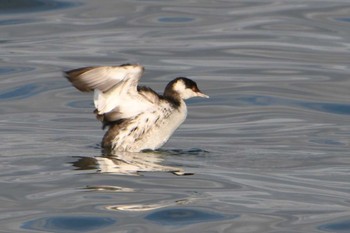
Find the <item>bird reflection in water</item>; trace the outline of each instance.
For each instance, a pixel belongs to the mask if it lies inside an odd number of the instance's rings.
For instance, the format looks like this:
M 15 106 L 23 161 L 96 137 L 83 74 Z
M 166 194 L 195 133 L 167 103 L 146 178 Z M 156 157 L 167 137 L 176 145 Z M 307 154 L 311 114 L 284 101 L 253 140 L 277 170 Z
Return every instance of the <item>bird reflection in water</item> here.
M 193 175 L 193 173 L 185 173 L 182 168 L 163 165 L 164 159 L 162 158 L 172 153 L 179 154 L 179 152 L 174 152 L 148 151 L 146 152 L 119 152 L 116 154 L 103 155 L 95 157 L 80 157 L 77 161 L 73 162 L 73 166 L 80 170 L 96 170 L 100 173 L 104 173 L 120 175 L 126 175 L 139 176 L 146 172 L 167 172 L 178 176 Z M 161 209 L 166 207 L 179 206 L 184 206 L 196 200 L 196 197 L 189 197 L 175 200 L 160 200 L 153 203 L 126 203 L 106 206 L 105 208 L 110 211 L 123 211 L 132 212 L 153 211 L 157 209 Z M 105 185 L 87 185 L 84 189 L 91 191 L 112 192 L 116 192 L 118 193 L 123 192 L 132 193 L 136 191 L 132 188 L 128 187 Z
M 139 173 L 146 172 L 169 172 L 179 176 L 188 175 L 193 175 L 192 173 L 188 173 L 184 172 L 181 168 L 163 165 L 161 163 L 165 160 L 161 157 L 165 156 L 161 152 L 151 151 L 145 152 L 120 152 L 113 154 L 103 155 L 95 157 L 80 157 L 77 161 L 73 162 L 73 166 L 80 170 L 86 170 L 97 169 L 98 172 L 103 173 L 107 173 L 121 175 L 132 175 L 137 176 L 142 174 Z

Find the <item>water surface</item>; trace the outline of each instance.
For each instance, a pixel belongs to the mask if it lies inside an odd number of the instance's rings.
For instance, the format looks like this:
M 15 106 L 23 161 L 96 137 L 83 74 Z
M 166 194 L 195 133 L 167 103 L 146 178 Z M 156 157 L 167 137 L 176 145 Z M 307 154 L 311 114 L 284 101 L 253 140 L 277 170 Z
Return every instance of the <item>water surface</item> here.
M 31 1 L 13 0 L 0 3 L 0 45 L 2 53 L 0 60 L 0 140 L 0 166 L 1 200 L 0 223 L 2 232 L 282 232 L 350 232 L 350 159 L 349 154 L 350 122 L 350 83 L 349 78 L 350 6 L 347 0 L 329 1 L 169 1 L 137 1 L 43 0 Z M 194 79 L 210 99 L 192 99 L 188 101 L 189 111 L 188 119 L 160 151 L 141 154 L 102 156 L 99 144 L 103 133 L 93 114 L 92 95 L 79 93 L 62 76 L 62 70 L 92 65 L 118 65 L 123 63 L 140 63 L 147 68 L 141 83 L 161 92 L 168 81 L 177 76 L 184 76 Z

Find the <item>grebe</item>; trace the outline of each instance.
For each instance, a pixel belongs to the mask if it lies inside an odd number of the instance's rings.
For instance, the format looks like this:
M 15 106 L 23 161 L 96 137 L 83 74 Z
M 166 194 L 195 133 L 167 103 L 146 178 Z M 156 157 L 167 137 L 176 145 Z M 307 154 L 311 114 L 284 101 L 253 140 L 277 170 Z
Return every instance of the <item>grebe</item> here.
M 179 77 L 169 82 L 164 91 L 163 95 L 158 94 L 150 88 L 143 86 L 138 86 L 138 82 L 144 71 L 144 67 L 139 65 L 127 64 L 117 66 L 100 66 L 79 68 L 64 72 L 66 78 L 79 90 L 83 92 L 94 91 L 94 101 L 96 117 L 103 123 L 103 128 L 108 127 L 101 144 L 106 153 L 115 153 L 119 151 L 138 152 L 148 149 L 153 150 L 157 149 L 164 145 L 173 133 L 184 121 L 187 115 L 187 108 L 184 100 L 194 97 L 199 97 L 210 98 L 199 90 L 195 82 L 185 77 Z

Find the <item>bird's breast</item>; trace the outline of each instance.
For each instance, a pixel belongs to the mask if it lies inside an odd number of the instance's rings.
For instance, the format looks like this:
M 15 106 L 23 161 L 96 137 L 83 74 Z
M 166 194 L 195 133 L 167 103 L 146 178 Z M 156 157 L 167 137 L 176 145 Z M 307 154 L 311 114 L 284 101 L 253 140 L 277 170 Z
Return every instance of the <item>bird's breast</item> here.
M 106 133 L 104 139 L 112 141 L 108 142 L 103 142 L 112 146 L 112 151 L 129 151 L 138 152 L 147 149 L 155 150 L 165 144 L 174 132 L 184 121 L 187 115 L 187 109 L 184 101 L 177 109 L 165 104 L 156 111 L 142 113 L 133 119 L 128 120 L 118 127 L 111 127 Z

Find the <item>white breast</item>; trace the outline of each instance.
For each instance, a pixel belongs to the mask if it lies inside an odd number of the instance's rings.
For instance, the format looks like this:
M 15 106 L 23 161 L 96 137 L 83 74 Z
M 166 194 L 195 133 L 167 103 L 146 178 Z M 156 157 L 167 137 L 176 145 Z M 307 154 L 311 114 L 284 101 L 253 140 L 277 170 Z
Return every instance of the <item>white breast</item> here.
M 169 139 L 170 137 L 181 124 L 183 123 L 187 116 L 187 112 L 186 103 L 182 102 L 180 108 L 176 110 L 167 118 L 162 120 L 150 131 L 148 140 L 145 143 L 147 149 L 151 149 L 153 150 L 159 148 L 165 144 Z
M 170 112 L 165 112 L 168 111 L 164 108 L 162 112 L 156 112 L 140 114 L 127 128 L 124 132 L 120 132 L 120 133 L 113 143 L 113 151 L 125 151 L 138 152 L 147 149 L 154 150 L 159 148 L 167 142 L 170 137 L 179 126 L 183 123 L 186 118 L 187 114 L 187 108 L 185 102 L 181 101 L 180 107 L 177 109 L 172 108 Z

